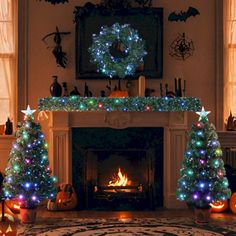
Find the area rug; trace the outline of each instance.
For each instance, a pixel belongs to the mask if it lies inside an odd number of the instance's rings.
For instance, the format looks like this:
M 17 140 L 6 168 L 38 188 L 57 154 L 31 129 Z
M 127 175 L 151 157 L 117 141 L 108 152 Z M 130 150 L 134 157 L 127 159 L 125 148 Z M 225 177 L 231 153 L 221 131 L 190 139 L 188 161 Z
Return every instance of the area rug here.
M 209 224 L 203 225 L 198 225 L 190 218 L 181 217 L 177 218 L 148 218 L 142 219 L 139 218 L 135 219 L 70 219 L 62 218 L 58 219 L 54 218 L 44 219 L 38 219 L 35 224 L 25 225 L 18 225 L 18 235 L 27 236 L 32 236 L 36 235 L 41 236 L 77 236 L 75 235 L 84 236 L 130 236 L 153 235 L 157 236 L 161 235 L 166 236 L 173 236 L 177 235 L 186 236 L 219 236 L 223 235 L 232 236 L 236 235 L 236 222 L 232 220 L 227 221 L 215 220 L 211 221 Z

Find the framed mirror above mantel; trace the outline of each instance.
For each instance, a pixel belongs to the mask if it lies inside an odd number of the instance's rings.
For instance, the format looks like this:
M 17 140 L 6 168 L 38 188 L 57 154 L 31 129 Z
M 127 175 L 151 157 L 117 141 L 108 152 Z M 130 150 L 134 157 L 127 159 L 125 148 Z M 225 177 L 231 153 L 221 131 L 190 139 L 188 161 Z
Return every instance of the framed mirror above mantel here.
M 92 35 L 99 33 L 102 26 L 110 26 L 115 23 L 128 24 L 133 28 L 137 30 L 140 37 L 144 40 L 147 53 L 144 59 L 144 66 L 138 69 L 133 77 L 137 78 L 141 74 L 149 78 L 156 79 L 161 79 L 163 72 L 163 8 L 146 7 L 134 8 L 125 8 L 112 10 L 103 6 L 90 4 L 88 8 L 87 4 L 83 7 L 76 7 L 75 10 L 76 36 L 76 79 L 106 79 L 109 78 L 100 73 L 98 73 L 95 65 L 91 63 L 91 58 L 88 49 L 92 43 Z

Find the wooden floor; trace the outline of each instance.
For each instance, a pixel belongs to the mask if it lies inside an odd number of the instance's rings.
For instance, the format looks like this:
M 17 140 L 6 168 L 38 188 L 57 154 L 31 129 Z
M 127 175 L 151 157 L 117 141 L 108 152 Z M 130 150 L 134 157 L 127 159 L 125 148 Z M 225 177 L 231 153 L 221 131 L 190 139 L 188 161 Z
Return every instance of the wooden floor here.
M 193 217 L 194 215 L 193 211 L 191 210 L 172 210 L 160 209 L 153 211 L 91 211 L 88 210 L 84 211 L 48 211 L 44 208 L 40 208 L 42 209 L 38 209 L 37 217 L 48 218 L 52 217 L 59 218 L 92 218 L 96 219 L 101 218 L 107 219 L 108 218 L 116 218 L 120 219 L 133 218 L 165 218 L 188 217 Z M 217 219 L 221 218 L 223 220 L 232 219 L 236 220 L 236 214 L 234 214 L 230 211 L 227 211 L 223 213 L 211 213 L 211 217 L 212 219 L 217 218 Z

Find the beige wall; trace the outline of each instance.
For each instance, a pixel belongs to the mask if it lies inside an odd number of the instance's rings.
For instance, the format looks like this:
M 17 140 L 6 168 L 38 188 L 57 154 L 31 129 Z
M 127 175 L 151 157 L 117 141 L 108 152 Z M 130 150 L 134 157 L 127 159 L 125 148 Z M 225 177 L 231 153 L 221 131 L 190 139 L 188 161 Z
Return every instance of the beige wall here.
M 158 90 L 160 82 L 174 85 L 173 81 L 174 77 L 183 77 L 187 82 L 187 96 L 192 96 L 200 98 L 206 109 L 212 111 L 209 117 L 212 122 L 215 123 L 216 99 L 216 82 L 215 65 L 216 61 L 215 34 L 215 0 L 153 0 L 154 7 L 164 7 L 164 62 L 163 79 L 146 81 L 146 86 L 157 90 L 156 96 L 160 96 Z M 23 9 L 22 5 L 19 10 L 20 12 L 20 34 L 24 34 L 25 38 L 25 42 L 19 41 L 20 53 L 20 87 L 19 96 L 23 103 L 29 104 L 33 108 L 37 108 L 38 99 L 43 97 L 50 96 L 49 89 L 52 82 L 51 75 L 59 75 L 59 82 L 66 81 L 71 91 L 73 86 L 77 85 L 80 91 L 83 92 L 84 81 L 79 80 L 75 80 L 75 26 L 73 19 L 74 6 L 83 5 L 87 0 L 69 0 L 69 4 L 52 5 L 44 1 L 28 0 L 20 0 L 20 3 L 26 2 L 29 5 Z M 54 58 L 51 52 L 41 40 L 45 35 L 55 30 L 56 25 L 62 31 L 70 31 L 71 35 L 63 37 L 63 49 L 67 52 L 69 61 L 67 69 L 63 69 L 56 66 Z M 176 38 L 177 34 L 184 32 L 194 42 L 195 48 L 194 56 L 183 62 L 176 60 L 169 56 L 169 44 Z M 188 19 L 186 23 L 182 22 L 169 22 L 167 19 L 170 12 L 177 10 L 185 10 L 190 6 L 196 7 L 200 11 L 200 15 Z M 100 90 L 104 88 L 107 82 L 103 80 L 86 80 L 95 96 L 99 96 Z M 0 151 L 1 155 L 0 170 L 3 170 L 11 147 L 12 140 L 7 140 L 8 144 L 4 144 Z M 197 119 L 197 116 L 193 113 L 189 113 L 189 125 Z M 47 120 L 42 122 L 44 131 L 47 136 Z M 23 19 L 26 15 L 26 28 L 22 26 L 24 25 Z M 26 80 L 26 86 L 22 85 L 22 80 Z M 24 91 L 28 91 L 24 97 Z M 19 117 L 23 120 L 23 114 Z M 1 140 L 0 146 L 3 144 Z
M 158 90 L 160 82 L 174 86 L 173 77 L 183 77 L 187 82 L 187 96 L 192 96 L 200 98 L 206 109 L 212 111 L 210 117 L 211 121 L 215 122 L 215 76 L 215 59 L 216 55 L 215 44 L 215 0 L 181 0 L 173 0 L 169 1 L 163 0 L 152 0 L 155 7 L 164 7 L 164 71 L 162 80 L 150 80 L 146 82 L 147 87 L 153 88 L 157 90 L 156 96 L 160 96 Z M 75 26 L 73 22 L 73 16 L 74 6 L 83 4 L 88 1 L 81 1 L 71 0 L 67 3 L 54 6 L 44 1 L 36 1 L 28 0 L 28 60 L 27 64 L 28 68 L 28 101 L 32 107 L 37 107 L 37 100 L 42 97 L 50 96 L 49 87 L 52 82 L 51 75 L 58 75 L 60 82 L 65 81 L 68 83 L 69 91 L 72 90 L 73 86 L 77 85 L 80 91 L 83 92 L 84 81 L 80 80 L 75 80 Z M 67 69 L 63 69 L 56 66 L 54 58 L 51 52 L 41 40 L 45 35 L 55 30 L 57 25 L 61 31 L 70 31 L 71 35 L 63 37 L 63 49 L 67 52 L 69 61 Z M 169 56 L 169 45 L 178 34 L 185 32 L 187 37 L 193 40 L 195 48 L 194 55 L 185 61 L 178 61 Z M 185 10 L 190 6 L 196 7 L 200 11 L 200 15 L 195 17 L 191 17 L 185 22 L 169 22 L 167 19 L 170 12 L 177 10 Z M 104 88 L 107 82 L 103 80 L 98 81 L 90 80 L 86 80 L 95 96 L 99 96 L 100 90 Z M 195 119 L 196 115 L 190 115 Z

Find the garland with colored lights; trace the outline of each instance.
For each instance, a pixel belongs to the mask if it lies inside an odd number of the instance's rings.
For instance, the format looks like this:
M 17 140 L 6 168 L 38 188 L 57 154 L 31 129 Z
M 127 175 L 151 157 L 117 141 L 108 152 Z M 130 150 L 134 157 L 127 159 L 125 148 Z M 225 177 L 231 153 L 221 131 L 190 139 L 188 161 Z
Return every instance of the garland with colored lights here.
M 154 111 L 162 112 L 163 111 L 196 111 L 200 110 L 201 106 L 199 98 L 189 97 L 178 97 L 174 98 L 164 97 L 135 97 L 117 98 L 95 97 L 87 97 L 71 96 L 69 97 L 48 97 L 39 99 L 39 110 L 50 111 L 77 111 L 81 112 L 86 111 L 108 111 L 106 112 L 115 111 L 137 111 L 141 112 Z
M 93 42 L 89 50 L 91 57 L 91 61 L 98 67 L 98 71 L 110 77 L 119 76 L 117 77 L 123 78 L 129 75 L 133 75 L 136 69 L 139 65 L 143 63 L 143 58 L 147 53 L 144 48 L 144 41 L 138 36 L 137 30 L 130 28 L 128 24 L 121 25 L 116 23 L 109 27 L 105 26 L 101 27 L 101 30 L 98 35 L 93 34 Z M 123 57 L 116 57 L 111 54 L 111 47 L 114 46 L 114 43 L 122 43 L 124 53 Z

